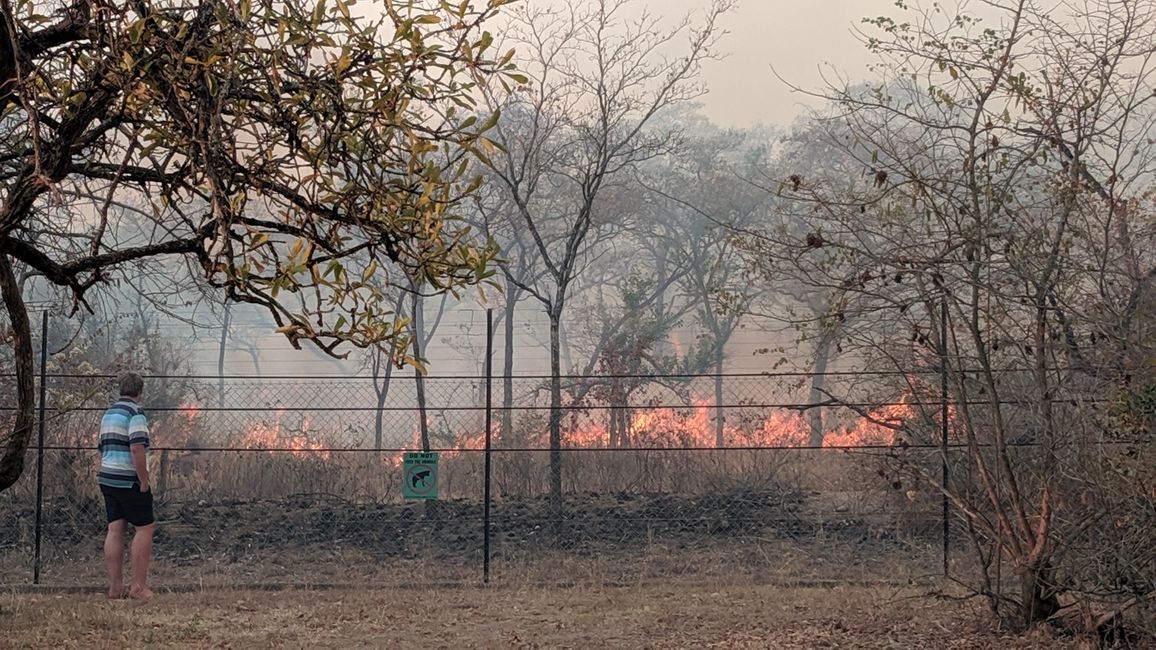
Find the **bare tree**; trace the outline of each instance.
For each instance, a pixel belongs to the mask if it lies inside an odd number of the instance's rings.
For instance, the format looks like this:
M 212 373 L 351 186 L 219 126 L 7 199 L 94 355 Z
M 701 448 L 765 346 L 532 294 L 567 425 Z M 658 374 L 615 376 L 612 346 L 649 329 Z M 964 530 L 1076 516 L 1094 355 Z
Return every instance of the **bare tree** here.
M 1129 364 L 1154 353 L 1132 327 L 1156 259 L 1135 241 L 1136 230 L 1151 232 L 1153 215 L 1137 202 L 1152 185 L 1156 150 L 1147 141 L 1155 119 L 1156 7 L 1134 0 L 1063 5 L 1059 14 L 1023 0 L 989 8 L 999 14 L 999 24 L 985 29 L 970 15 L 947 16 L 939 6 L 909 8 L 909 19 L 873 18 L 867 45 L 879 58 L 880 83 L 867 88 L 834 87 L 834 109 L 818 122 L 828 142 L 860 169 L 851 180 L 821 168 L 802 169 L 780 180 L 781 192 L 809 210 L 812 228 L 800 237 L 768 230 L 753 237 L 803 284 L 832 296 L 830 314 L 865 324 L 844 332 L 844 344 L 860 363 L 896 369 L 905 390 L 931 395 L 924 371 L 946 373 L 955 408 L 951 431 L 963 449 L 963 475 L 947 485 L 924 465 L 896 451 L 901 466 L 948 496 L 971 534 L 979 570 L 975 587 L 996 614 L 1023 628 L 1058 612 L 1062 593 L 1115 599 L 1116 613 L 1152 597 L 1150 591 L 1122 594 L 1084 572 L 1087 535 L 1106 535 L 1104 516 L 1122 516 L 1137 504 L 1112 497 L 1104 467 L 1120 462 L 1102 445 L 1109 422 L 1087 402 L 1102 399 L 1130 380 Z M 899 428 L 904 439 L 935 440 L 934 414 Z M 1129 567 L 1129 580 L 1150 584 L 1151 572 L 1140 561 Z M 1003 589 L 1004 566 L 1013 570 L 1015 589 Z
M 534 262 L 534 255 L 527 240 L 527 235 L 515 217 L 515 209 L 508 192 L 493 182 L 484 185 L 475 197 L 476 216 L 479 227 L 498 243 L 499 247 L 509 258 L 501 267 L 504 279 L 501 295 L 502 307 L 494 326 L 502 326 L 503 353 L 500 436 L 506 442 L 515 446 L 525 445 L 526 437 L 514 429 L 513 417 L 516 326 L 518 306 L 527 295 L 523 287 L 536 285 L 544 273 Z M 502 117 L 506 123 L 518 120 L 521 116 L 507 113 Z
M 530 128 L 510 129 L 498 121 L 493 136 L 504 148 L 493 158 L 493 173 L 514 206 L 512 216 L 530 237 L 534 265 L 544 269 L 543 280 L 520 287 L 541 303 L 549 318 L 551 335 L 550 505 L 556 533 L 561 533 L 562 495 L 561 419 L 562 415 L 561 324 L 572 284 L 589 256 L 589 236 L 615 220 L 613 206 L 603 203 L 605 193 L 623 180 L 635 164 L 670 150 L 676 143 L 674 133 L 652 131 L 650 122 L 662 109 L 697 96 L 703 90 L 695 80 L 702 62 L 711 57 L 720 34 L 718 18 L 732 6 L 731 0 L 716 0 L 708 9 L 703 25 L 692 28 L 687 19 L 666 30 L 659 18 L 644 12 L 634 19 L 630 0 L 565 3 L 560 10 L 525 7 L 515 8 L 508 38 L 522 56 L 519 65 L 532 81 L 528 89 L 504 95 L 488 94 L 491 109 L 521 115 Z M 685 34 L 689 40 L 685 55 L 667 59 L 666 50 Z
M 417 362 L 413 364 L 416 397 L 418 406 L 418 423 L 422 450 L 428 452 L 431 448 L 429 430 L 429 421 L 424 377 L 426 373 L 426 360 L 422 356 L 432 340 L 440 324 L 445 311 L 448 294 L 442 292 L 437 312 L 432 323 L 427 326 L 425 314 L 425 296 L 421 292 L 421 286 L 415 281 L 411 288 L 410 297 L 410 312 L 414 334 L 412 349 Z
M 776 289 L 764 293 L 751 309 L 753 315 L 772 325 L 775 331 L 794 336 L 796 342 L 810 346 L 807 410 L 809 425 L 808 447 L 822 447 L 827 430 L 824 413 L 830 400 L 829 365 L 842 351 L 841 339 L 855 336 L 856 328 L 871 329 L 879 324 L 871 319 L 856 319 L 854 310 L 848 309 L 842 288 L 816 287 L 810 279 L 798 277 L 792 256 L 804 253 L 779 246 L 772 254 L 759 244 L 766 242 L 748 229 L 731 227 L 736 231 L 736 249 L 750 257 L 749 273 Z M 837 121 L 805 120 L 799 121 L 782 140 L 780 148 L 764 170 L 752 170 L 743 176 L 750 185 L 763 190 L 772 200 L 770 208 L 755 222 L 773 234 L 772 239 L 796 242 L 821 233 L 827 216 L 815 212 L 811 204 L 795 200 L 796 193 L 817 174 L 823 179 L 825 191 L 832 195 L 855 195 L 864 183 L 860 159 L 871 157 L 871 150 L 854 143 L 850 132 Z
M 374 428 L 374 449 L 381 450 L 383 446 L 383 435 L 385 407 L 390 391 L 397 350 L 396 341 L 391 339 L 388 344 L 388 348 L 384 350 L 381 344 L 373 346 L 363 360 L 364 365 L 368 366 L 376 401 Z M 400 316 L 404 316 L 405 293 L 399 292 L 394 308 L 394 313 Z
M 658 197 L 659 217 L 654 220 L 649 242 L 668 242 L 672 249 L 655 253 L 662 264 L 681 264 L 686 271 L 678 276 L 677 288 L 683 293 L 682 302 L 693 307 L 697 323 L 704 333 L 699 339 L 699 345 L 705 347 L 713 372 L 716 447 L 725 447 L 724 370 L 727 344 L 764 291 L 759 285 L 749 282 L 747 270 L 734 261 L 741 251 L 741 239 L 735 235 L 761 222 L 770 202 L 765 192 L 745 179 L 767 167 L 769 136 L 755 129 L 723 131 L 700 119 L 691 128 L 694 134 L 678 156 L 671 156 L 647 171 L 646 189 Z

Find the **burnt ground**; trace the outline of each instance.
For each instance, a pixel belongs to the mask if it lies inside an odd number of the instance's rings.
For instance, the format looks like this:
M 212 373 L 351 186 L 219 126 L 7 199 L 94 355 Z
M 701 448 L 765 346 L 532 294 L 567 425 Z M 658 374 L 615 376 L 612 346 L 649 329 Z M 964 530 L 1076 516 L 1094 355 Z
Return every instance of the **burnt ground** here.
M 547 498 L 503 499 L 491 505 L 491 554 L 496 566 L 508 567 L 548 557 L 604 563 L 617 560 L 630 568 L 620 575 L 639 574 L 645 564 L 661 563 L 658 574 L 728 571 L 720 565 L 740 566 L 744 575 L 791 565 L 794 574 L 836 579 L 854 576 L 893 578 L 899 575 L 917 575 L 936 564 L 929 553 L 935 542 L 928 529 L 899 531 L 894 525 L 831 510 L 824 513 L 808 506 L 808 497 L 801 493 L 743 491 L 695 496 L 618 494 L 568 494 L 558 535 L 554 529 Z M 247 567 L 266 562 L 282 565 L 296 563 L 377 564 L 404 561 L 449 567 L 477 567 L 483 555 L 483 509 L 480 503 L 456 501 L 421 503 L 354 503 L 328 495 L 301 495 L 277 501 L 159 503 L 155 557 L 179 576 L 182 566 L 201 570 L 206 562 Z M 46 502 L 43 534 L 46 566 L 90 558 L 102 540 L 103 506 L 98 501 Z M 0 513 L 0 518 L 17 524 L 0 529 L 0 557 L 9 557 L 0 567 L 22 563 L 30 550 L 33 512 L 28 508 Z

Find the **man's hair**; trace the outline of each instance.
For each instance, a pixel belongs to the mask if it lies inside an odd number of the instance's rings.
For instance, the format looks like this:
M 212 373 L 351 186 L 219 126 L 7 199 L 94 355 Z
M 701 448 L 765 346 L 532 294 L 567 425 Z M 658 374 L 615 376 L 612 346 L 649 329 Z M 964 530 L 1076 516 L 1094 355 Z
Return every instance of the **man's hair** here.
M 143 378 L 137 372 L 129 372 L 122 375 L 119 379 L 120 396 L 140 397 L 143 391 Z

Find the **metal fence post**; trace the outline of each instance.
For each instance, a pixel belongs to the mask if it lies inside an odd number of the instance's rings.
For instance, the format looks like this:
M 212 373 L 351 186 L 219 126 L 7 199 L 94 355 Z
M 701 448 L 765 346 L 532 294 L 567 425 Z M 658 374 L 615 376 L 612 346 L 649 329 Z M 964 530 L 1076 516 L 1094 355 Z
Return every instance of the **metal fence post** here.
M 492 437 L 492 381 L 493 313 L 492 309 L 487 309 L 486 367 L 485 388 L 486 392 L 485 421 L 484 490 L 483 578 L 485 584 L 489 584 L 490 568 L 490 527 L 491 505 L 491 459 Z
M 41 356 L 39 399 L 36 494 L 33 584 L 39 585 L 40 581 L 43 504 L 43 483 L 46 389 L 46 370 L 48 323 L 48 311 L 43 311 L 42 317 Z
M 943 492 L 942 499 L 943 553 L 943 574 L 945 578 L 949 576 L 950 538 L 949 501 L 947 492 L 950 475 L 949 456 L 949 390 L 947 360 L 949 339 L 947 331 L 948 321 L 947 311 L 948 307 L 946 296 L 941 299 L 941 348 L 942 352 L 941 365 L 941 428 L 942 450 L 942 484 Z

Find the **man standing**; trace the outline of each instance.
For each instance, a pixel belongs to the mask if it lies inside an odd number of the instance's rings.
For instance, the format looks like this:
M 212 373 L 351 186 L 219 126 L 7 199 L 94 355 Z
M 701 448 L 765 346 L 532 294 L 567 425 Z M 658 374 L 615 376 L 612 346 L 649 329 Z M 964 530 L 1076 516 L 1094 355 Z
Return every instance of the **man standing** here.
M 145 600 L 153 596 L 147 585 L 147 573 L 151 552 L 154 529 L 153 499 L 148 468 L 149 429 L 147 419 L 139 404 L 143 391 L 143 380 L 140 374 L 129 372 L 119 379 L 120 399 L 106 410 L 101 420 L 99 444 L 101 459 L 98 481 L 106 506 L 108 528 L 103 549 L 109 586 L 108 597 L 113 600 L 126 597 Z M 126 522 L 135 528 L 131 548 L 132 582 L 127 591 L 123 583 L 123 559 Z

